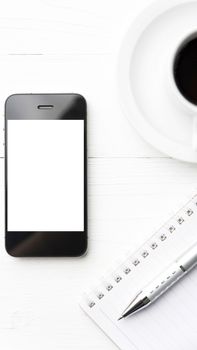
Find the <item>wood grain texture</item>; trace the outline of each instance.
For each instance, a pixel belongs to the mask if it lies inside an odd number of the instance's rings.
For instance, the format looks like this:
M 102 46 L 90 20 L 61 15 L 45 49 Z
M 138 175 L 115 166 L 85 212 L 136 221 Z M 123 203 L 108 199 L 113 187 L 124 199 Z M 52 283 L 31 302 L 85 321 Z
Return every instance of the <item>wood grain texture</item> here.
M 128 25 L 145 6 L 149 5 L 150 0 L 99 0 L 45 0 L 23 1 L 6 0 L 1 8 L 0 27 L 0 74 L 1 78 L 0 101 L 1 114 L 0 137 L 0 225 L 1 229 L 0 254 L 1 287 L 0 292 L 0 343 L 3 350 L 46 349 L 50 350 L 103 349 L 111 350 L 116 348 L 89 319 L 78 306 L 77 302 L 83 289 L 102 273 L 122 254 L 129 248 L 134 250 L 157 228 L 173 209 L 197 187 L 197 171 L 196 166 L 170 159 L 148 145 L 129 124 L 122 113 L 119 104 L 116 80 L 116 73 L 118 53 L 122 38 Z M 88 156 L 89 224 L 89 251 L 86 257 L 76 259 L 14 259 L 6 254 L 4 248 L 4 198 L 3 125 L 4 101 L 8 95 L 20 92 L 79 92 L 86 97 L 88 104 Z

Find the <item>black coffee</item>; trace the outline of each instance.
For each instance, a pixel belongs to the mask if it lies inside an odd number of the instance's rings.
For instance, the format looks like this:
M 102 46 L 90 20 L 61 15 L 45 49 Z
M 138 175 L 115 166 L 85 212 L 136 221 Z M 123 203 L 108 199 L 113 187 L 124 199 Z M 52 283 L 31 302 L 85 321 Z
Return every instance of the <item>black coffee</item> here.
M 183 96 L 189 101 L 196 105 L 197 105 L 197 36 L 186 41 L 180 48 L 177 53 L 174 61 L 173 72 L 175 81 L 178 88 Z

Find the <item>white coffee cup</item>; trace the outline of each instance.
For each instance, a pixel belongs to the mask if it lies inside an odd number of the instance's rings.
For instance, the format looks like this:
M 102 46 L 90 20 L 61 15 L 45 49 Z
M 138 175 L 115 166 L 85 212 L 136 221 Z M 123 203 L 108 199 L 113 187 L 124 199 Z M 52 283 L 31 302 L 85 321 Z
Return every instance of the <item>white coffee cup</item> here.
M 184 39 L 180 41 L 171 54 L 168 66 L 168 79 L 170 91 L 171 94 L 175 103 L 177 103 L 177 107 L 181 108 L 187 115 L 193 119 L 192 124 L 193 125 L 192 130 L 192 146 L 195 151 L 197 151 L 197 105 L 191 102 L 183 95 L 179 89 L 179 88 L 176 83 L 174 75 L 174 66 L 175 60 L 177 56 L 180 52 L 183 47 L 194 38 L 197 38 L 197 31 L 195 32 L 189 33 Z M 197 57 L 197 52 L 196 55 Z

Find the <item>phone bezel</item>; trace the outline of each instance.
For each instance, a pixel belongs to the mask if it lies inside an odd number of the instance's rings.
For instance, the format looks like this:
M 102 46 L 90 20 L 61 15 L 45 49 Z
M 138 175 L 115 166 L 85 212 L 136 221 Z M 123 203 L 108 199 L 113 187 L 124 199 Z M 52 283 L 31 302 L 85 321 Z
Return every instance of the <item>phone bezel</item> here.
M 87 112 L 86 101 L 82 95 L 76 94 L 14 94 L 9 96 L 5 103 L 5 188 L 5 248 L 9 255 L 16 257 L 26 257 L 35 256 L 44 257 L 49 256 L 53 257 L 62 256 L 80 256 L 86 253 L 87 249 L 87 232 L 88 228 L 87 211 Z M 74 120 L 79 119 L 84 120 L 84 231 L 35 231 L 7 231 L 7 225 L 8 210 L 7 205 L 7 192 L 8 188 L 7 175 L 7 141 L 8 137 L 7 132 L 7 120 L 11 119 L 47 119 L 68 119 Z M 39 105 L 51 105 L 56 106 L 56 115 L 54 114 L 54 110 L 44 110 L 36 108 Z

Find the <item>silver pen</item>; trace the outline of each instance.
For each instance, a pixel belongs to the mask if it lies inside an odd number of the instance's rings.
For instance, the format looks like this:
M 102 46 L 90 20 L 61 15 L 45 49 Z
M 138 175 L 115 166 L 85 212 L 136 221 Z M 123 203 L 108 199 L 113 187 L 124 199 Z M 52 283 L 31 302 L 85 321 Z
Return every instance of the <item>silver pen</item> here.
M 142 291 L 140 291 L 123 312 L 118 320 L 119 320 L 139 311 L 140 310 L 146 307 L 153 302 L 169 288 L 181 278 L 197 264 L 197 244 L 195 244 L 182 255 L 177 259 L 164 271 L 160 274 L 150 283 L 145 286 Z

